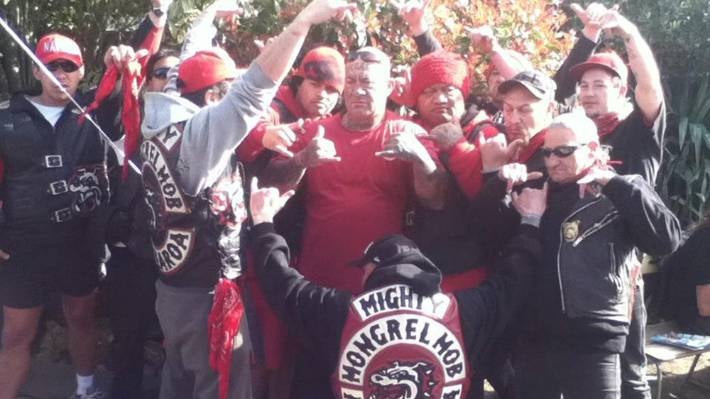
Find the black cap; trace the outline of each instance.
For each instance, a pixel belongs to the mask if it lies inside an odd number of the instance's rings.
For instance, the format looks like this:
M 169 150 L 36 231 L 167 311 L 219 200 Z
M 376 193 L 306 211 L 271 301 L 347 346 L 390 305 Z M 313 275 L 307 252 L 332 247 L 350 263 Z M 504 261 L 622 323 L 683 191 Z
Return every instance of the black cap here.
M 542 72 L 538 70 L 528 70 L 519 73 L 512 78 L 502 83 L 498 88 L 499 94 L 504 95 L 513 88 L 518 86 L 522 86 L 530 92 L 534 96 L 539 99 L 549 98 L 553 99 L 557 86 L 556 84 L 552 79 Z
M 375 241 L 368 245 L 362 258 L 352 263 L 356 266 L 361 267 L 371 262 L 375 265 L 375 269 L 368 278 L 363 287 L 365 291 L 392 284 L 406 284 L 412 287 L 414 291 L 422 295 L 428 296 L 440 291 L 441 273 L 431 260 L 424 256 L 413 241 L 399 234 L 387 236 Z
M 353 266 L 362 267 L 371 262 L 378 266 L 388 265 L 401 262 L 402 260 L 415 257 L 425 261 L 419 263 L 420 267 L 422 263 L 426 266 L 421 268 L 426 271 L 439 272 L 439 269 L 427 258 L 423 255 L 417 246 L 413 241 L 402 235 L 398 234 L 392 234 L 370 243 L 366 248 L 362 257 L 351 263 Z

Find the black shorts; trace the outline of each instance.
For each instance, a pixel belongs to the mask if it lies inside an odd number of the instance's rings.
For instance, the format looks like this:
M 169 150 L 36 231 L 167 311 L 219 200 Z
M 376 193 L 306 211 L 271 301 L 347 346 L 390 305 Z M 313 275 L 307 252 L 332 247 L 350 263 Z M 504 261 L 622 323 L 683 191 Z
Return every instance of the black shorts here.
M 12 308 L 29 308 L 44 305 L 51 294 L 56 293 L 78 297 L 88 295 L 97 287 L 99 280 L 99 261 L 80 240 L 38 245 L 2 240 L 0 247 L 11 256 L 7 261 L 0 263 L 0 304 Z

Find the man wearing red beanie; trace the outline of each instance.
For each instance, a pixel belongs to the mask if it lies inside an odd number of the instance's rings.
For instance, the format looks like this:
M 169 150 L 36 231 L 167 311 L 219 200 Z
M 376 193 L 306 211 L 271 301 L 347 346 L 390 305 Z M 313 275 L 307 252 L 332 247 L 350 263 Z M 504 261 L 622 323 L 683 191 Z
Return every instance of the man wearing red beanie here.
M 357 10 L 354 4 L 339 0 L 315 0 L 307 6 L 284 31 L 259 56 L 239 80 L 232 84 L 238 73 L 229 57 L 222 51 L 215 49 L 198 51 L 191 55 L 184 54 L 176 76 L 180 97 L 164 93 L 146 93 L 146 115 L 142 125 L 143 141 L 141 148 L 144 192 L 153 251 L 161 276 L 157 284 L 157 313 L 165 334 L 166 361 L 163 370 L 160 395 L 161 399 L 188 398 L 251 398 L 250 354 L 251 348 L 238 277 L 241 277 L 240 240 L 241 226 L 246 219 L 241 170 L 235 152 L 236 148 L 259 121 L 271 102 L 280 82 L 289 70 L 311 26 L 336 17 L 345 18 Z M 220 3 L 211 6 L 212 15 L 204 18 L 209 28 Z M 194 44 L 190 35 L 186 44 Z

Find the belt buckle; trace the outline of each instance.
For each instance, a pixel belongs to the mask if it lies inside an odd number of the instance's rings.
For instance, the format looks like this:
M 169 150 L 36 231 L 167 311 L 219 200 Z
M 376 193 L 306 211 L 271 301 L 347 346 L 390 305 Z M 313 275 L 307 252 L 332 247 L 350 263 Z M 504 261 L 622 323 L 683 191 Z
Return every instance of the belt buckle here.
M 66 180 L 59 180 L 57 181 L 52 182 L 49 186 L 49 190 L 53 195 L 57 195 L 65 193 L 70 190 L 69 189 Z
M 64 222 L 72 218 L 72 213 L 70 208 L 62 208 L 52 213 L 51 220 L 58 223 Z
M 62 157 L 61 155 L 46 155 L 45 158 L 45 166 L 48 168 L 59 168 L 63 166 L 63 162 Z

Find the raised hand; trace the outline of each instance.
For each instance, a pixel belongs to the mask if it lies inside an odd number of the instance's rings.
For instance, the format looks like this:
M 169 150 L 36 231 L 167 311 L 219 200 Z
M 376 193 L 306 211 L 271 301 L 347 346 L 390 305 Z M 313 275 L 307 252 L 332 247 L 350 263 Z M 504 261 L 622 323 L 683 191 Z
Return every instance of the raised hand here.
M 417 36 L 427 31 L 429 27 L 426 18 L 427 11 L 430 0 L 412 0 L 406 1 L 394 0 L 390 2 L 398 9 L 399 14 L 405 21 L 408 25 L 413 36 Z
M 265 148 L 283 155 L 289 158 L 291 158 L 295 155 L 287 149 L 295 142 L 297 136 L 293 129 L 301 129 L 303 125 L 303 120 L 298 121 L 290 124 L 273 125 L 266 127 L 264 135 L 262 139 L 262 144 Z
M 340 162 L 341 158 L 337 154 L 335 144 L 330 140 L 325 138 L 325 130 L 323 126 L 319 124 L 316 134 L 306 147 L 303 150 L 296 154 L 294 158 L 298 164 L 305 168 L 314 167 L 325 163 L 336 162 Z
M 619 13 L 618 8 L 614 8 L 607 11 L 601 18 L 602 29 L 610 31 L 614 35 L 621 37 L 625 39 L 637 30 L 636 26 L 629 20 Z
M 603 18 L 608 11 L 611 10 L 618 11 L 618 5 L 613 6 L 611 9 L 608 9 L 603 5 L 599 3 L 592 3 L 588 5 L 586 9 L 574 2 L 570 7 L 584 25 L 583 33 L 590 39 L 595 41 L 597 40 L 602 29 L 604 29 L 604 23 Z
M 471 29 L 472 28 L 465 28 L 471 41 L 472 46 L 476 49 L 484 53 L 489 54 L 500 48 L 492 28 L 488 25 L 484 25 L 479 27 Z
M 356 3 L 339 0 L 315 0 L 305 7 L 296 18 L 311 25 L 316 25 L 327 21 L 331 19 L 342 21 L 352 21 L 354 16 L 359 13 Z
M 522 190 L 520 194 L 513 192 L 512 195 L 511 203 L 522 217 L 528 217 L 540 219 L 546 210 L 548 185 L 546 181 L 544 184 L 542 189 L 535 189 L 527 187 Z
M 525 145 L 524 141 L 520 139 L 515 140 L 508 144 L 503 134 L 499 134 L 487 140 L 481 135 L 479 135 L 478 145 L 480 150 L 484 173 L 498 170 L 510 162 L 516 159 L 519 153 Z
M 390 98 L 395 102 L 401 105 L 407 105 L 408 99 L 408 93 L 410 89 L 411 79 L 411 68 L 407 65 L 398 65 L 393 68 L 392 75 L 393 89 Z
M 119 45 L 117 46 L 111 46 L 104 55 L 104 63 L 107 69 L 114 66 L 121 70 L 131 67 L 131 63 L 148 55 L 148 50 L 142 49 L 135 53 L 132 47 L 125 45 Z
M 458 123 L 445 123 L 435 127 L 429 132 L 429 136 L 437 145 L 440 150 L 447 151 L 454 147 L 464 136 L 462 129 Z
M 255 176 L 251 182 L 251 186 L 250 207 L 252 218 L 254 225 L 266 222 L 271 224 L 275 215 L 283 208 L 286 203 L 294 194 L 294 190 L 290 190 L 280 196 L 279 190 L 273 187 L 258 188 L 258 180 Z

